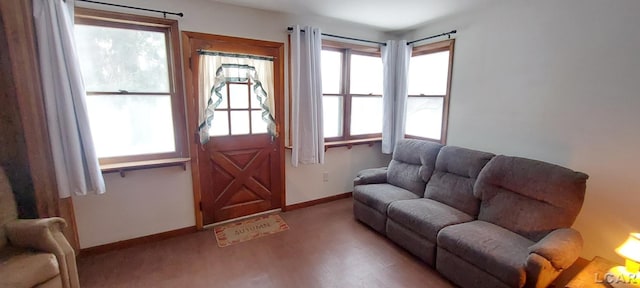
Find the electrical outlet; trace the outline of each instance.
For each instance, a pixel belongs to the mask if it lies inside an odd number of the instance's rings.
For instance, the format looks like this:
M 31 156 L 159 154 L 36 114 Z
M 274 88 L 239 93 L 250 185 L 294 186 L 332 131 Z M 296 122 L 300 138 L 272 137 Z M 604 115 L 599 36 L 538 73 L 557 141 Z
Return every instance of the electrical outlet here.
M 329 173 L 325 171 L 322 175 L 323 175 L 323 182 L 328 182 L 329 180 Z

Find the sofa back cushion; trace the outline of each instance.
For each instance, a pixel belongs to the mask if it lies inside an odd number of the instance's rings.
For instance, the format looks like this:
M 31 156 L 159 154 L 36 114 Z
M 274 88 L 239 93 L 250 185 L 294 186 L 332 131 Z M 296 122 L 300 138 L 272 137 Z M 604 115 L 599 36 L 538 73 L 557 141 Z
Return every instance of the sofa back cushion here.
M 437 157 L 435 171 L 427 185 L 425 190 L 424 197 L 440 202 L 457 209 L 473 217 L 477 217 L 479 210 L 480 200 L 473 195 L 473 188 L 477 178 L 482 168 L 483 168 L 495 154 L 451 146 L 445 146 L 440 151 Z
M 404 139 L 398 141 L 394 150 L 392 159 L 388 167 L 387 176 L 387 183 L 406 189 L 419 196 L 423 195 L 426 183 L 430 178 L 434 170 L 437 155 L 442 146 L 437 143 L 427 141 L 410 139 Z
M 0 250 L 5 246 L 7 242 L 7 238 L 5 232 L 5 224 L 16 219 L 17 219 L 17 209 L 16 204 L 11 186 L 9 180 L 2 167 L 0 167 Z
M 478 219 L 493 223 L 523 236 L 533 241 L 538 241 L 555 229 L 571 227 L 581 208 L 583 203 L 588 175 L 559 166 L 535 160 L 500 155 L 493 158 L 481 172 L 474 188 L 474 193 L 481 198 L 481 205 Z

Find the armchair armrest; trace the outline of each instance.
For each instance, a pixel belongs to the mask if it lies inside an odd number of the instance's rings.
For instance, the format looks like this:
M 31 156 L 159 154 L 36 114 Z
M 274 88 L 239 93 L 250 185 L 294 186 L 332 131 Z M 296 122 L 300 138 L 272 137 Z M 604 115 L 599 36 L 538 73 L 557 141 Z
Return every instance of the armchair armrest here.
M 528 250 L 530 254 L 534 253 L 543 257 L 549 261 L 553 267 L 559 270 L 567 268 L 574 263 L 579 256 L 581 252 L 583 244 L 583 240 L 579 232 L 570 228 L 561 228 L 553 231 L 532 246 L 530 246 Z
M 387 167 L 381 167 L 383 168 L 378 168 L 366 169 L 359 172 L 358 173 L 354 180 L 354 186 L 358 185 L 371 184 L 378 184 L 387 182 Z
M 78 288 L 79 284 L 75 255 L 74 251 L 66 239 L 62 231 L 66 227 L 66 223 L 64 219 L 59 217 L 50 217 L 52 218 L 30 219 L 20 219 L 7 223 L 5 227 L 8 239 L 12 246 L 38 250 L 54 254 L 58 262 L 63 287 Z
M 50 218 L 34 219 L 19 219 L 6 224 L 6 230 L 9 241 L 12 245 L 18 247 L 35 249 L 55 254 L 60 251 L 53 234 L 55 232 L 61 232 L 64 227 L 66 227 L 66 223 L 63 218 L 55 217 Z

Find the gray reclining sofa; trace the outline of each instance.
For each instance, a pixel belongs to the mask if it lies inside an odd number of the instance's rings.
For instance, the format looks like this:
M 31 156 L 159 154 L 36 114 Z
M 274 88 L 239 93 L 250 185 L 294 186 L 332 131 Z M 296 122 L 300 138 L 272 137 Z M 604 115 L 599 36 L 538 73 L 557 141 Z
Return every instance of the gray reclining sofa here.
M 499 155 L 452 146 L 444 146 L 426 141 L 405 139 L 397 143 L 392 160 L 387 168 L 368 169 L 360 172 L 354 181 L 353 204 L 355 217 L 436 269 L 454 283 L 463 287 L 546 287 L 565 269 L 572 265 L 579 256 L 582 248 L 582 239 L 579 232 L 570 228 L 582 206 L 588 175 L 555 165 L 530 159 Z

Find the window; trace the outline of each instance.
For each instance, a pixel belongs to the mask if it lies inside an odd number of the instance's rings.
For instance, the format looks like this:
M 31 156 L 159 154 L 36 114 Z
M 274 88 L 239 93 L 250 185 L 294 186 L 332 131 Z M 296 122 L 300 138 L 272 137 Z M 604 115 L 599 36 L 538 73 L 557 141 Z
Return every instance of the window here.
M 408 85 L 408 94 L 406 116 L 405 137 L 434 140 L 444 144 L 446 139 L 448 110 L 454 40 L 449 40 L 413 48 L 410 63 Z
M 222 91 L 222 100 L 219 105 L 215 110 L 216 116 L 213 118 L 217 125 L 212 125 L 210 132 L 210 136 L 244 135 L 268 134 L 267 122 L 263 121 L 262 117 L 263 111 L 252 88 L 253 84 L 250 79 L 243 82 L 232 82 L 228 81 Z
M 186 144 L 183 92 L 179 54 L 178 21 L 86 9 L 76 8 L 75 31 L 75 40 L 87 95 L 86 104 L 95 147 L 101 164 L 113 164 L 129 162 L 187 157 Z
M 326 142 L 332 142 L 380 138 L 382 130 L 382 91 L 383 65 L 378 47 L 371 47 L 328 41 L 323 41 L 322 61 L 321 66 L 322 74 L 324 134 Z

